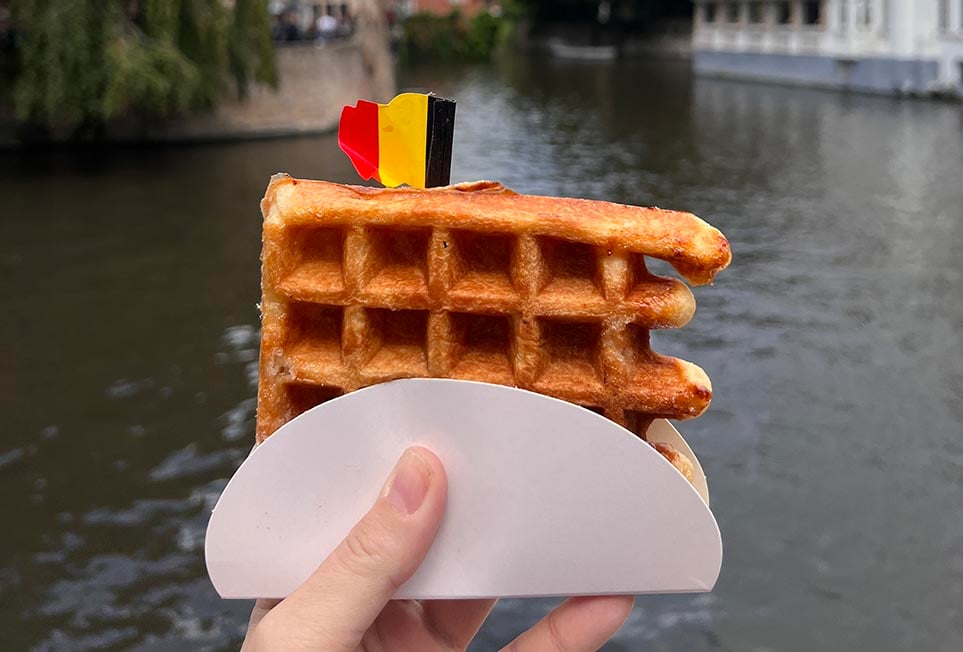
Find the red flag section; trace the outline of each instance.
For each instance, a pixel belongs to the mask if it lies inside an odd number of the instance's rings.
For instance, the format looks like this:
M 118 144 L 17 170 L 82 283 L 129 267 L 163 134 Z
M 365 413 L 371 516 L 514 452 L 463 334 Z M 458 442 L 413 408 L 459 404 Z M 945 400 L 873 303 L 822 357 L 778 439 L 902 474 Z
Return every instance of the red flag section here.
M 379 104 L 360 99 L 355 107 L 345 106 L 342 113 L 339 131 L 339 146 L 348 156 L 361 178 L 366 180 L 373 178 L 380 182 L 379 167 Z

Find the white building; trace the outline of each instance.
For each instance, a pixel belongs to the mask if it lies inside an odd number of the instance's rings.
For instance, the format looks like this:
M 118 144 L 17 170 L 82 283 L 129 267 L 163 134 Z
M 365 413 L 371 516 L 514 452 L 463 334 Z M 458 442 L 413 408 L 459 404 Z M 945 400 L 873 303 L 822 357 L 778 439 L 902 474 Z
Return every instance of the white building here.
M 882 93 L 916 93 L 945 92 L 963 94 L 963 0 L 696 0 L 693 42 L 695 71 L 700 74 L 750 78 Z

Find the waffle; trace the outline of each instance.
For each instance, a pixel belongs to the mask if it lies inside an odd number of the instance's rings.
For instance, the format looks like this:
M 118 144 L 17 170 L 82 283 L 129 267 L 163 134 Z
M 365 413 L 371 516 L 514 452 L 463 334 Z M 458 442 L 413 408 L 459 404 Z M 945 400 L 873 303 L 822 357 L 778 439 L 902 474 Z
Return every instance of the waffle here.
M 259 442 L 296 415 L 326 400 L 368 385 L 399 378 L 432 377 L 474 380 L 520 387 L 583 405 L 642 435 L 655 417 L 689 419 L 702 413 L 711 399 L 711 383 L 699 366 L 650 351 L 649 329 L 682 327 L 694 314 L 694 298 L 684 282 L 648 273 L 644 255 L 668 261 L 691 284 L 707 283 L 730 262 L 729 244 L 721 233 L 692 214 L 594 201 L 519 195 L 491 181 L 424 190 L 354 187 L 275 175 L 263 199 L 262 334 L 257 422 Z

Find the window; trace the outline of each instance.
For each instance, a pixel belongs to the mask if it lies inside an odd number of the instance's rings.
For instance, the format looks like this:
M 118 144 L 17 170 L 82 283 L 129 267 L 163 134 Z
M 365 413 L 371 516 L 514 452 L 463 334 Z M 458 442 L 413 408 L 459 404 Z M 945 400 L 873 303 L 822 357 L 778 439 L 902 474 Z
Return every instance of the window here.
M 873 0 L 856 0 L 856 24 L 862 26 L 871 26 L 873 22 L 872 8 Z
M 727 5 L 727 22 L 732 23 L 739 23 L 739 9 L 740 7 L 738 3 L 732 2 Z
M 715 3 L 712 2 L 704 4 L 704 23 L 715 23 L 717 14 L 717 7 Z
M 803 23 L 807 25 L 815 25 L 820 23 L 821 15 L 821 2 L 818 0 L 807 0 L 802 4 L 803 14 Z
M 949 29 L 950 21 L 950 0 L 939 0 L 938 19 L 938 24 L 941 31 L 946 31 Z
M 844 27 L 848 25 L 849 19 L 849 4 L 848 0 L 840 0 L 839 5 L 839 24 Z
M 758 24 L 763 22 L 763 18 L 762 3 L 758 1 L 751 1 L 748 6 L 748 17 L 750 23 Z
M 790 2 L 784 1 L 776 3 L 776 16 L 778 24 L 786 25 L 791 23 L 792 19 L 791 5 Z

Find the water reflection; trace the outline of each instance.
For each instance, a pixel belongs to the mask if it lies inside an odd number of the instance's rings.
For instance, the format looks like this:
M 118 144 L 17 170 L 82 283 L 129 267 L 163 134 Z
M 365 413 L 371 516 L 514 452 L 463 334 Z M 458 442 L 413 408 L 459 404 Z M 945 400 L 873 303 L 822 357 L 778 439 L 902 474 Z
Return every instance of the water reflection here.
M 735 261 L 712 288 L 696 288 L 699 310 L 689 327 L 653 335 L 656 349 L 695 361 L 712 376 L 717 396 L 705 417 L 682 426 L 707 469 L 727 550 L 721 582 L 711 596 L 644 597 L 612 649 L 957 649 L 963 642 L 957 609 L 963 598 L 963 523 L 952 517 L 963 500 L 963 327 L 962 190 L 963 128 L 957 106 L 692 79 L 683 66 L 514 60 L 495 67 L 407 70 L 405 84 L 433 89 L 459 100 L 453 179 L 496 178 L 521 191 L 584 196 L 691 210 L 724 229 L 732 243 Z M 0 638 L 12 649 L 236 649 L 249 605 L 217 600 L 204 575 L 201 545 L 210 506 L 253 441 L 260 227 L 257 203 L 273 171 L 352 182 L 354 173 L 331 137 L 142 152 L 120 151 L 101 157 L 1 158 L 0 296 L 5 306 L 0 404 L 7 425 L 0 449 L 0 489 L 7 498 L 9 529 L 0 548 L 0 601 Z M 506 641 L 550 608 L 552 601 L 504 601 L 479 637 L 478 651 Z

